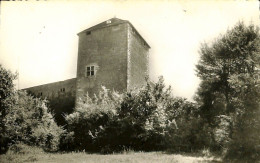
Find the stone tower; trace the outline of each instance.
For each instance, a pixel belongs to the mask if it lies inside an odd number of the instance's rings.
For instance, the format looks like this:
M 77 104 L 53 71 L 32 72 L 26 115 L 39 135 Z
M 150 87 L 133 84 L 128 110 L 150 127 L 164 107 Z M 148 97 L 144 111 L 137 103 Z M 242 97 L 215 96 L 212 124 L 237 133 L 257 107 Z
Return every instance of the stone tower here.
M 77 77 L 63 81 L 46 84 L 23 89 L 30 94 L 41 98 L 45 98 L 49 100 L 49 105 L 55 116 L 56 121 L 60 125 L 65 125 L 65 120 L 63 115 L 72 113 L 75 106 L 80 98 L 84 99 L 83 97 L 88 93 L 90 97 L 99 93 L 101 86 L 105 86 L 106 88 L 120 92 L 130 90 L 135 87 L 139 87 L 145 83 L 145 78 L 148 74 L 148 54 L 150 47 L 129 21 L 113 18 L 83 31 L 78 34 L 79 38 L 77 72 Z
M 76 79 L 76 105 L 78 100 L 88 93 L 90 97 L 99 93 L 101 86 L 105 86 L 107 89 L 114 90 L 121 92 L 129 90 L 135 87 L 139 87 L 145 83 L 145 78 L 148 74 L 149 66 L 148 55 L 150 47 L 129 21 L 113 18 L 78 33 L 79 38 L 78 49 L 77 76 Z

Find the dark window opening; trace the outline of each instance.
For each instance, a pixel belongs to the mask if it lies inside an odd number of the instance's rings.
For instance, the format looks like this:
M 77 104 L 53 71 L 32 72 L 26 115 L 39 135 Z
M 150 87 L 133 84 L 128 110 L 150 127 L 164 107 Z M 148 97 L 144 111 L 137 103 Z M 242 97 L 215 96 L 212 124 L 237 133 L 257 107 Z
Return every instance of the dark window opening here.
M 135 34 L 135 31 L 132 27 L 131 29 L 133 34 Z
M 87 77 L 90 76 L 94 76 L 95 75 L 94 66 L 88 66 L 87 69 L 86 75 Z
M 86 34 L 89 35 L 91 34 L 91 31 L 87 31 Z
M 65 88 L 61 88 L 60 90 L 61 92 L 65 92 Z

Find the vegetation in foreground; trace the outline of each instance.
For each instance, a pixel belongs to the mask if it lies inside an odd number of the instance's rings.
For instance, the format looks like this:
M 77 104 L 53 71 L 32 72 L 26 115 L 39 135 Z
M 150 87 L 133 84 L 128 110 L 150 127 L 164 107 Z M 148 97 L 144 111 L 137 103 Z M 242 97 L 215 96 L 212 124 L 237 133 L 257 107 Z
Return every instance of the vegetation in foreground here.
M 110 163 L 124 162 L 128 163 L 132 162 L 153 163 L 183 163 L 206 162 L 219 162 L 222 161 L 218 158 L 202 155 L 197 155 L 199 154 L 194 155 L 168 154 L 161 152 L 135 152 L 130 150 L 126 151 L 122 151 L 121 153 L 117 153 L 105 155 L 97 154 L 90 154 L 83 152 L 78 152 L 56 153 L 48 153 L 44 152 L 41 148 L 23 145 L 19 144 L 19 149 L 13 147 L 4 155 L 0 155 L 0 159 L 2 163 L 17 162 L 15 163 L 26 162 L 39 162 L 43 163 L 48 162 L 62 163 L 73 162 L 88 163 L 105 162 Z
M 166 87 L 162 77 L 154 84 L 147 80 L 146 85 L 142 88 L 121 94 L 104 89 L 94 98 L 85 97 L 71 115 L 65 116 L 66 126 L 61 127 L 56 124 L 52 115 L 44 100 L 33 98 L 24 92 L 15 90 L 13 84 L 14 76 L 0 65 L 0 133 L 1 152 L 8 152 L 0 159 L 15 159 L 20 156 L 31 161 L 40 161 L 45 160 L 45 156 L 56 158 L 62 155 L 69 160 L 71 156 L 71 151 L 80 151 L 95 152 L 104 154 L 119 153 L 128 149 L 135 151 L 169 151 L 173 153 L 186 152 L 190 153 L 202 151 L 209 151 L 220 154 L 225 161 L 257 162 L 260 158 L 260 48 L 260 36 L 258 27 L 251 25 L 247 26 L 243 23 L 239 22 L 236 26 L 210 44 L 202 44 L 200 51 L 201 57 L 197 66 L 197 75 L 201 78 L 201 83 L 196 93 L 195 102 L 190 102 L 183 98 L 173 96 L 170 87 Z M 50 152 L 68 151 L 68 154 L 55 154 L 45 153 L 33 155 L 29 152 L 13 153 L 20 143 L 40 147 L 45 151 Z M 156 159 L 163 156 L 164 162 L 174 162 L 175 155 L 152 153 L 155 155 L 148 157 Z M 86 155 L 95 159 L 108 157 L 113 160 L 118 155 Z M 150 154 L 134 154 L 129 155 L 133 158 L 124 157 L 125 161 L 144 157 Z M 79 158 L 85 159 L 85 153 L 77 153 Z M 120 154 L 116 159 L 122 158 Z

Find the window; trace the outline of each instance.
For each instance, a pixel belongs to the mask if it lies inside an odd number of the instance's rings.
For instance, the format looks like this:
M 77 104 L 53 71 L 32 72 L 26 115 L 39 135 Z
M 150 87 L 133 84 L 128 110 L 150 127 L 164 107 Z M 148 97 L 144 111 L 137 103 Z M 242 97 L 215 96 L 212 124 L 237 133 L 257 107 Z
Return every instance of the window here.
M 87 66 L 86 76 L 89 77 L 90 76 L 94 76 L 95 75 L 94 71 L 95 73 L 94 68 L 94 66 Z
M 86 34 L 86 35 L 90 35 L 91 33 L 91 31 L 87 31 Z
M 65 92 L 65 88 L 61 88 L 60 90 L 61 92 Z

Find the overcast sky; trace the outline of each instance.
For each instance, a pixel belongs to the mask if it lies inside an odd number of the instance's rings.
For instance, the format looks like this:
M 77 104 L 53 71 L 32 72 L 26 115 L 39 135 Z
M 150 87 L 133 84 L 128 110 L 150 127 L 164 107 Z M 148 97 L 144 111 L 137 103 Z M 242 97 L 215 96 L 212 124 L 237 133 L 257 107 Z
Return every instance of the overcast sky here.
M 67 79 L 76 77 L 76 70 L 78 46 L 78 38 L 77 33 L 83 30 L 113 17 L 125 20 L 129 20 L 135 27 L 151 47 L 150 54 L 150 76 L 152 80 L 156 81 L 158 76 L 163 75 L 166 83 L 172 85 L 174 95 L 185 97 L 191 100 L 195 93 L 200 81 L 196 76 L 195 67 L 199 59 L 199 52 L 200 44 L 204 42 L 211 42 L 215 38 L 228 29 L 233 27 L 238 21 L 243 21 L 247 24 L 251 23 L 259 25 L 259 1 L 228 1 L 215 1 L 211 2 L 203 1 L 167 1 L 163 2 L 157 1 L 119 1 L 73 1 L 39 2 L 1 2 L 0 18 L 0 64 L 14 72 L 19 71 L 19 83 L 16 87 L 24 88 Z

